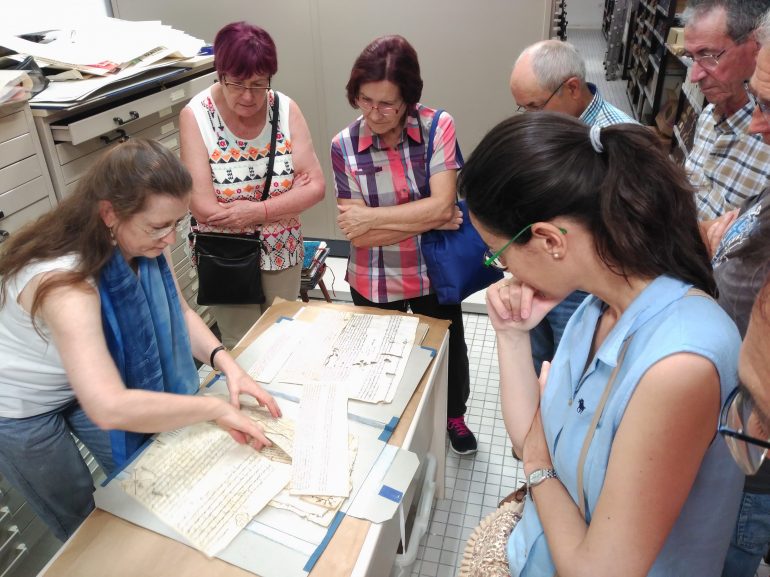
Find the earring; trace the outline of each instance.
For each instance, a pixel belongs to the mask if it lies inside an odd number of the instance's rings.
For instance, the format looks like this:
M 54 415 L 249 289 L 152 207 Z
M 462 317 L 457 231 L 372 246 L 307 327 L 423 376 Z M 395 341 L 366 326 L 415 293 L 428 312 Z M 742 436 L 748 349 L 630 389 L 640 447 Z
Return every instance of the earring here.
M 558 259 L 560 258 L 560 254 L 558 253 L 554 253 L 553 256 L 554 259 Z
M 113 230 L 113 227 L 108 227 L 109 234 L 110 238 L 110 243 L 111 241 L 112 246 L 116 246 L 117 244 L 116 238 L 115 238 Z

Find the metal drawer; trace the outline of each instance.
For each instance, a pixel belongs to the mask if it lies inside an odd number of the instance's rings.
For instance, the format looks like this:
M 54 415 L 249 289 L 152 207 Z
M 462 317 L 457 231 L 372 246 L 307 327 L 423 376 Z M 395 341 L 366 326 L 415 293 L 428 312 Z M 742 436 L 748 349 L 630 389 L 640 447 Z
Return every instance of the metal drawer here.
M 35 156 L 32 156 L 0 169 L 0 194 L 11 190 L 42 175 L 42 171 L 39 159 Z
M 178 115 L 187 102 L 181 102 L 173 106 L 164 108 L 154 114 L 146 116 L 130 123 L 121 128 L 124 133 L 132 137 L 156 138 L 143 133 L 144 130 L 161 123 L 156 133 L 159 136 L 164 136 L 174 130 L 178 130 Z M 68 142 L 57 143 L 55 147 L 60 165 L 64 165 L 92 152 L 105 149 L 113 142 L 117 142 L 122 134 L 116 130 L 111 130 L 104 134 L 76 145 Z M 168 126 L 173 120 L 173 127 Z
M 78 144 L 113 130 L 130 127 L 132 122 L 157 113 L 162 110 L 183 101 L 189 100 L 193 96 L 212 84 L 216 79 L 216 72 L 211 72 L 153 94 L 108 109 L 81 119 L 70 122 L 65 121 L 49 125 L 55 142 L 70 142 Z
M 43 177 L 38 177 L 33 180 L 19 186 L 0 195 L 0 228 L 5 228 L 5 220 L 19 211 L 41 199 L 48 198 L 48 194 Z
M 6 167 L 27 157 L 33 156 L 36 152 L 33 140 L 31 134 L 26 133 L 1 143 L 0 144 L 0 167 Z
M 23 209 L 15 213 L 0 220 L 0 229 L 12 234 L 14 232 L 18 230 L 24 225 L 49 211 L 52 208 L 50 199 L 46 197 Z
M 0 142 L 5 142 L 29 132 L 30 130 L 23 110 L 22 110 L 6 116 L 0 117 Z

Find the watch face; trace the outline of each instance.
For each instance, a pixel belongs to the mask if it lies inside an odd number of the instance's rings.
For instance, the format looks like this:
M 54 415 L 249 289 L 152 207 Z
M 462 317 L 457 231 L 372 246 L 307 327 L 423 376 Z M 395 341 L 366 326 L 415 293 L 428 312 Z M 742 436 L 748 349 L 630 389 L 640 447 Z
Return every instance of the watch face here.
M 546 472 L 543 468 L 535 471 L 530 475 L 529 480 L 529 484 L 536 484 L 541 482 L 544 480 L 545 472 Z

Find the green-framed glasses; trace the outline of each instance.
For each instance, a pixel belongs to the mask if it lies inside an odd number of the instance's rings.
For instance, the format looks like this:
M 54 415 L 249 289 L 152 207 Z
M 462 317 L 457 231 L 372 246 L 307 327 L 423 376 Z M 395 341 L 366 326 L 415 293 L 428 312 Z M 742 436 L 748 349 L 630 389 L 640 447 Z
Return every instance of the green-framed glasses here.
M 509 240 L 507 243 L 494 253 L 488 248 L 485 252 L 483 257 L 484 259 L 483 264 L 488 267 L 492 267 L 501 270 L 506 270 L 507 268 L 500 259 L 500 255 L 514 242 L 523 234 L 532 227 L 534 223 L 531 223 L 526 226 Z M 559 227 L 559 231 L 563 234 L 567 234 L 567 230 L 563 228 Z

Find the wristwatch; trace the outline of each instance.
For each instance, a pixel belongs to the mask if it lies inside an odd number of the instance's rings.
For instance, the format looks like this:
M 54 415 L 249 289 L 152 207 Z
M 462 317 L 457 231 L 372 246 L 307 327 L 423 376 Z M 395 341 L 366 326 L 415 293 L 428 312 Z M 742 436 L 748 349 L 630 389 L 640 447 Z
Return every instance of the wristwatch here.
M 531 489 L 546 480 L 552 478 L 558 479 L 557 472 L 553 469 L 538 469 L 529 474 L 527 478 L 527 486 L 528 492 L 531 496 Z

